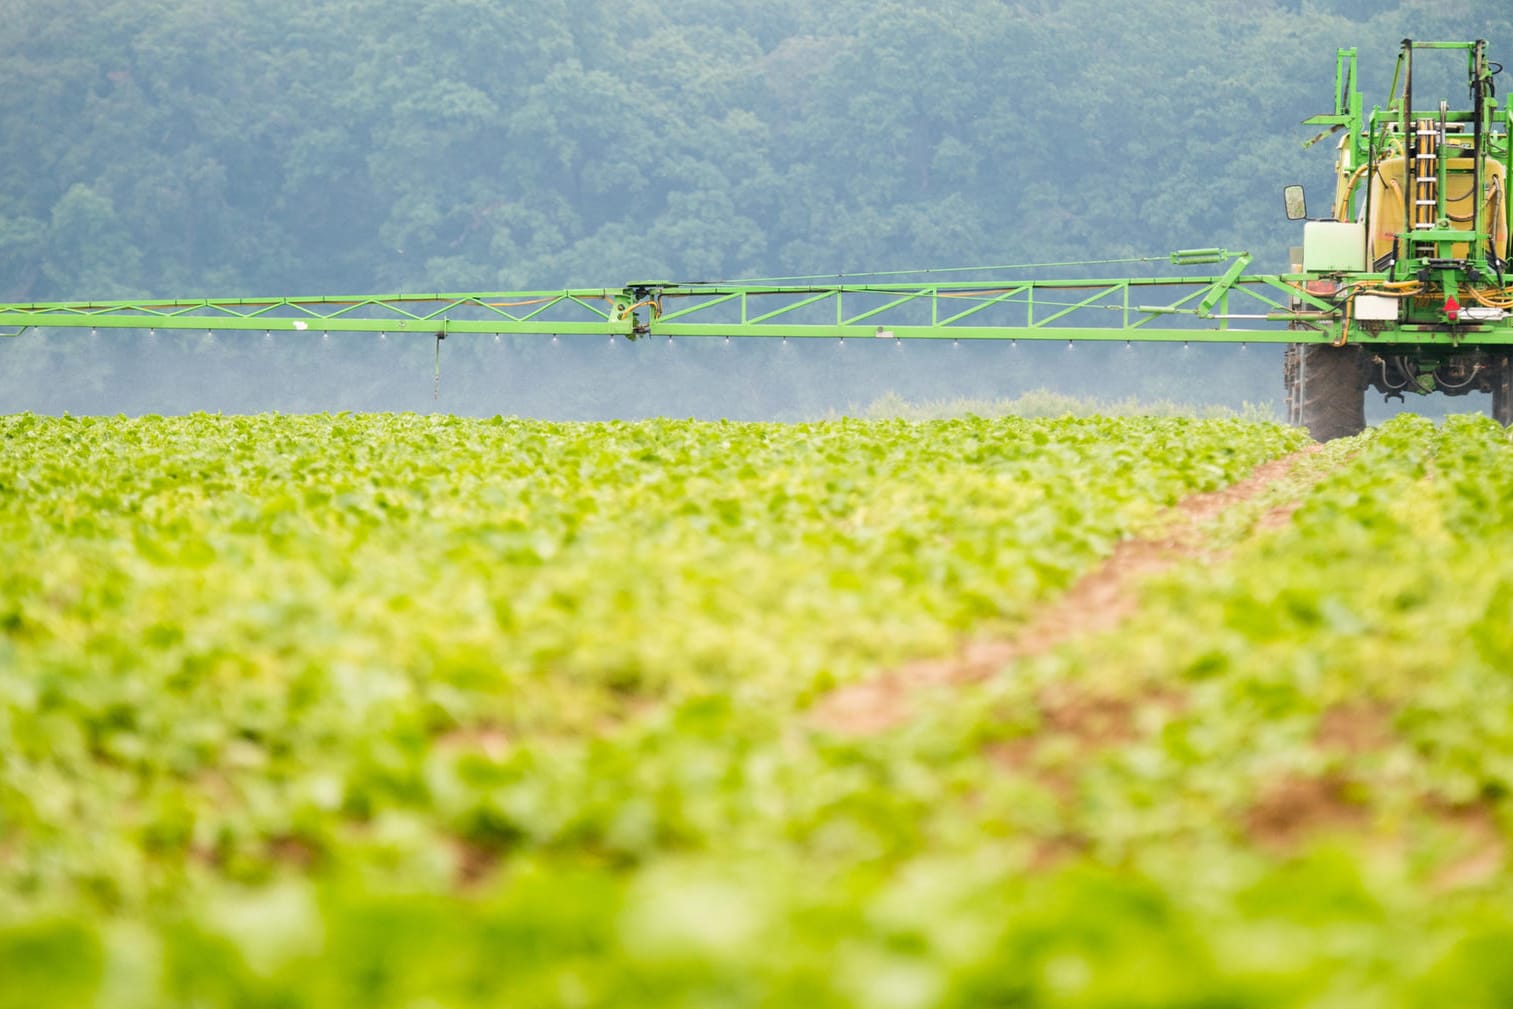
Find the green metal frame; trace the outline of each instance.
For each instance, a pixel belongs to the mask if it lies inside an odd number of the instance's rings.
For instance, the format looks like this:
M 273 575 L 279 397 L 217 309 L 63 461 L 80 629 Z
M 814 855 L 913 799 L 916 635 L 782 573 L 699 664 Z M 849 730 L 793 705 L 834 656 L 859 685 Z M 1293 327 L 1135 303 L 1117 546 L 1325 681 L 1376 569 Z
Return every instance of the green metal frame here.
M 1339 275 L 1342 290 L 1348 292 L 1416 281 L 1428 296 L 1408 300 L 1398 323 L 1377 327 L 1395 335 L 1393 342 L 1413 343 L 1412 334 L 1437 326 L 1452 334 L 1460 332 L 1443 307 L 1447 299 L 1488 298 L 1506 304 L 1513 300 L 1509 271 L 1510 248 L 1496 246 L 1495 233 L 1482 226 L 1490 199 L 1506 233 L 1513 233 L 1513 203 L 1505 189 L 1513 174 L 1513 110 L 1501 108 L 1493 94 L 1493 69 L 1486 56 L 1486 42 L 1420 42 L 1404 39 L 1398 56 L 1387 106 L 1365 114 L 1356 81 L 1356 50 L 1340 49 L 1337 54 L 1334 112 L 1305 119 L 1305 123 L 1332 127 L 1310 140 L 1310 144 L 1344 128 L 1338 167 L 1341 177 L 1353 180 L 1333 210 L 1341 222 L 1368 219 L 1370 183 L 1362 185 L 1388 156 L 1402 157 L 1409 167 L 1400 196 L 1405 230 L 1399 233 L 1389 263 L 1371 262 L 1370 238 L 1365 252 L 1370 272 Z M 1416 108 L 1413 87 L 1414 54 L 1425 50 L 1463 54 L 1472 101 L 1471 110 L 1452 110 L 1443 102 L 1436 108 Z M 1467 231 L 1454 227 L 1448 197 L 1448 150 L 1463 150 L 1470 137 L 1474 177 L 1467 193 L 1470 207 L 1459 219 L 1472 225 Z M 1422 157 L 1435 167 L 1423 175 L 1435 199 L 1423 201 L 1430 220 L 1415 225 L 1414 167 Z M 1495 320 L 1493 336 L 1469 332 L 1453 343 L 1506 343 L 1502 336 L 1513 320 Z M 1434 123 L 1439 145 L 1432 153 L 1418 153 L 1417 124 Z M 1504 170 L 1503 192 L 1491 192 L 1484 161 L 1499 163 Z M 1457 245 L 1469 248 L 1469 255 L 1454 258 Z M 1447 136 L 1458 146 L 1445 145 Z
M 1467 81 L 1479 82 L 1482 92 L 1471 110 L 1447 110 L 1444 114 L 1450 123 L 1473 123 L 1484 152 L 1502 163 L 1513 179 L 1513 145 L 1508 140 L 1513 131 L 1513 109 L 1501 108 L 1491 93 L 1490 83 L 1492 75 L 1483 40 L 1471 42 L 1421 42 L 1405 39 L 1398 54 L 1387 107 L 1376 106 L 1367 115 L 1358 86 L 1356 48 L 1342 48 L 1337 51 L 1333 112 L 1305 118 L 1304 124 L 1331 126 L 1305 143 L 1308 147 L 1343 128 L 1351 166 L 1361 166 L 1375 160 L 1395 142 L 1400 145 L 1415 118 L 1439 118 L 1443 112 L 1437 108 L 1413 109 L 1412 75 L 1413 55 L 1418 51 L 1462 52 L 1466 58 Z M 1359 210 L 1360 190 L 1356 187 L 1338 219 L 1355 219 Z M 1513 206 L 1502 207 L 1505 221 L 1513 226 Z M 1463 242 L 1467 236 L 1461 231 L 1456 237 Z
M 1339 343 L 1344 322 L 1338 300 L 1306 291 L 1313 274 L 1255 275 L 1242 272 L 1251 257 L 1218 249 L 1172 254 L 1179 266 L 1209 261 L 1228 264 L 1218 276 L 984 282 L 766 285 L 637 282 L 624 287 L 552 291 L 172 300 L 154 299 L 0 305 L 0 334 L 14 336 L 32 328 L 237 331 L 258 332 L 579 335 L 685 338 L 892 338 L 896 339 L 1308 343 Z M 1489 322 L 1452 326 L 1430 323 L 1373 332 L 1358 327 L 1348 335 L 1351 342 L 1424 345 L 1513 344 L 1513 326 Z
M 19 327 L 19 331 L 3 334 L 15 336 L 29 328 L 69 328 L 154 330 L 367 332 L 573 334 L 605 334 L 625 328 L 614 320 L 620 290 L 584 290 L 550 292 L 452 293 L 172 300 L 142 299 L 0 305 L 0 327 Z
M 1443 354 L 1462 347 L 1513 345 L 1513 311 L 1450 318 L 1443 305 L 1421 295 L 1405 299 L 1401 319 L 1351 324 L 1355 297 L 1412 279 L 1441 297 L 1459 292 L 1503 303 L 1513 298 L 1502 250 L 1493 249 L 1488 233 L 1453 230 L 1443 224 L 1403 236 L 1402 245 L 1409 252 L 1379 272 L 1248 274 L 1249 254 L 1201 248 L 1171 254 L 1172 267 L 1219 266 L 1214 275 L 1092 280 L 1005 280 L 863 283 L 804 278 L 798 283 L 633 283 L 617 288 L 514 292 L 166 300 L 160 299 L 0 304 L 0 335 L 15 336 L 32 328 L 240 331 L 564 335 L 703 337 L 944 339 L 1368 344 Z M 1412 109 L 1412 56 L 1420 48 L 1465 52 L 1475 107 L 1471 112 L 1434 111 L 1444 122 L 1473 123 L 1479 149 L 1500 160 L 1513 181 L 1513 115 L 1492 97 L 1484 43 L 1420 43 L 1404 40 L 1389 108 L 1363 113 L 1354 48 L 1337 52 L 1333 112 L 1305 120 L 1331 128 L 1310 143 L 1343 129 L 1342 169 L 1373 164 L 1423 113 Z M 1338 213 L 1340 220 L 1358 219 L 1357 193 L 1351 189 Z M 1455 244 L 1475 243 L 1470 260 L 1449 260 Z M 1513 205 L 1504 197 L 1503 211 L 1513 231 Z M 1476 214 L 1483 198 L 1478 161 Z
M 61 328 L 286 332 L 290 331 L 461 334 L 595 335 L 689 337 L 972 339 L 1288 342 L 1332 340 L 1328 326 L 1336 310 L 1328 301 L 1301 292 L 1298 278 L 1243 274 L 1249 255 L 1218 250 L 1198 250 L 1172 254 L 1175 264 L 1227 263 L 1221 275 L 1122 279 L 851 284 L 694 284 L 638 282 L 620 289 L 255 299 L 127 300 L 0 305 L 0 325 L 13 335 L 28 328 Z

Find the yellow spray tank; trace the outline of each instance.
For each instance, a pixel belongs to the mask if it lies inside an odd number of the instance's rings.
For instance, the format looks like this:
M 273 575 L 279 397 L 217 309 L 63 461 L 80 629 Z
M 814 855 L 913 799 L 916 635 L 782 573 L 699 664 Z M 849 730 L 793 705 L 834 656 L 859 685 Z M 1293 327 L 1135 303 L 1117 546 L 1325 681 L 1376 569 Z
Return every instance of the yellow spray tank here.
M 1371 243 L 1368 254 L 1370 264 L 1408 255 L 1405 243 L 1412 231 L 1436 228 L 1489 235 L 1492 249 L 1507 250 L 1509 238 L 1506 165 L 1492 156 L 1475 157 L 1471 138 L 1448 132 L 1433 150 L 1409 156 L 1402 148 L 1401 140 L 1374 164 L 1368 199 L 1354 200 L 1369 169 L 1365 164 L 1351 170 L 1348 138 L 1341 143 L 1338 182 L 1333 215 L 1336 221 L 1350 221 L 1352 202 L 1358 206 L 1354 219 L 1364 223 Z M 1434 176 L 1410 178 L 1410 161 L 1437 164 Z M 1469 241 L 1453 243 L 1450 258 L 1467 259 L 1474 255 Z M 1426 129 L 1425 147 L 1439 139 L 1439 127 L 1423 119 L 1414 125 Z M 1481 201 L 1475 201 L 1478 159 L 1481 167 Z M 1480 202 L 1480 220 L 1473 223 L 1476 203 Z

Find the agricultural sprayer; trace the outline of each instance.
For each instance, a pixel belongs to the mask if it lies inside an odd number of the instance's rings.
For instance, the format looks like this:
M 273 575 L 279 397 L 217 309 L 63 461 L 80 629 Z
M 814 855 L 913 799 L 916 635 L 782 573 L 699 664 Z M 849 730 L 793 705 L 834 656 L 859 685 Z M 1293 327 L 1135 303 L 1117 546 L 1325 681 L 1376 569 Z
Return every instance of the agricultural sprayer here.
M 1512 114 L 1498 105 L 1485 43 L 1403 41 L 1387 106 L 1365 111 L 1357 84 L 1355 49 L 1338 50 L 1332 111 L 1305 120 L 1328 128 L 1311 142 L 1338 133 L 1335 188 L 1327 217 L 1309 219 L 1301 186 L 1284 190 L 1288 219 L 1304 221 L 1302 241 L 1286 274 L 1251 274 L 1249 254 L 1212 248 L 1171 253 L 1175 275 L 1124 279 L 940 279 L 968 271 L 932 270 L 903 279 L 802 277 L 743 283 L 639 281 L 612 288 L 509 292 L 60 302 L 0 305 L 0 327 L 13 337 L 37 326 L 157 330 L 362 332 L 416 334 L 441 340 L 452 334 L 598 335 L 616 338 L 709 338 L 1135 341 L 1285 344 L 1284 379 L 1289 419 L 1322 440 L 1356 433 L 1364 427 L 1364 392 L 1373 388 L 1388 396 L 1491 393 L 1494 416 L 1513 424 L 1513 288 L 1508 277 Z M 1427 51 L 1447 52 L 1465 60 L 1469 108 L 1414 93 L 1414 59 Z

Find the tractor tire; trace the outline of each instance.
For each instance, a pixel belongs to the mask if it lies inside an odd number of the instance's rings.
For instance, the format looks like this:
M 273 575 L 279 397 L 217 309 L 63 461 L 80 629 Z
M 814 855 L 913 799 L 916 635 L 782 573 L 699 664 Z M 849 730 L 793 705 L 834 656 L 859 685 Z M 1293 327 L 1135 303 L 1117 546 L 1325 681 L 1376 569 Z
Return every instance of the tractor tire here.
M 1504 427 L 1513 426 L 1513 355 L 1498 355 L 1492 381 L 1492 417 Z
M 1297 347 L 1295 378 L 1289 393 L 1290 414 L 1295 404 L 1295 421 L 1306 428 L 1311 437 L 1320 442 L 1359 434 L 1365 428 L 1364 395 L 1366 386 L 1365 359 L 1360 346 L 1337 347 L 1311 344 Z

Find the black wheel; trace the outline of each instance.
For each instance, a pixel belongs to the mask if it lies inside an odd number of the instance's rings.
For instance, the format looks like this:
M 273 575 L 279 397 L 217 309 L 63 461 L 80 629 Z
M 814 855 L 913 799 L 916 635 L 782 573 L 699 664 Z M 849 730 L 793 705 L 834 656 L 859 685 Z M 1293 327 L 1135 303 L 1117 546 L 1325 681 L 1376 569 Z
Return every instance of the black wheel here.
M 1357 434 L 1364 430 L 1365 357 L 1358 346 L 1339 347 L 1311 344 L 1297 347 L 1295 377 L 1289 392 L 1289 414 L 1295 413 L 1294 422 L 1303 425 L 1314 439 L 1321 442 Z
M 1492 417 L 1503 426 L 1513 426 L 1513 358 L 1505 354 L 1495 358 L 1492 386 Z

